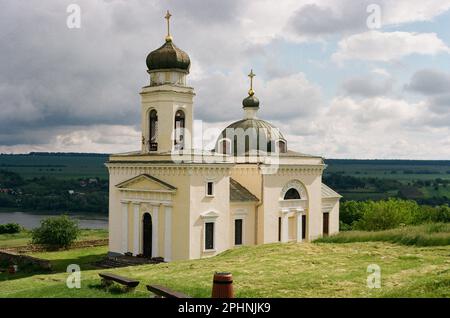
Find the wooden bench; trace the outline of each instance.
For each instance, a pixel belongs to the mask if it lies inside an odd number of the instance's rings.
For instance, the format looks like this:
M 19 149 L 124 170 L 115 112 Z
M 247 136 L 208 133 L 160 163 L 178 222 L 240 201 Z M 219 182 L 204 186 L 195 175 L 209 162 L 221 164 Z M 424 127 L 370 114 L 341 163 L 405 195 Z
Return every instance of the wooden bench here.
M 99 275 L 102 279 L 102 285 L 106 287 L 108 287 L 114 282 L 118 283 L 125 286 L 127 290 L 133 290 L 139 283 L 139 281 L 131 279 L 117 275 L 110 273 L 99 273 Z
M 147 285 L 147 290 L 151 292 L 156 295 L 157 298 L 191 298 L 191 297 L 180 292 L 175 291 L 171 290 L 168 288 L 158 285 Z

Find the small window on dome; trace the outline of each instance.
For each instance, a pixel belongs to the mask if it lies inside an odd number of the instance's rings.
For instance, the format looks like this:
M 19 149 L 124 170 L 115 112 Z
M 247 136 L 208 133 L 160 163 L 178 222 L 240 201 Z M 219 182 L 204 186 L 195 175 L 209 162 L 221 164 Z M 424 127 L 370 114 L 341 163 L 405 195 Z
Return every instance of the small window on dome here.
M 229 140 L 225 139 L 222 139 L 220 143 L 220 150 L 222 154 L 230 154 L 231 150 L 230 148 L 231 144 Z
M 277 143 L 277 151 L 280 153 L 285 153 L 287 151 L 286 146 L 286 142 L 282 140 L 279 140 Z

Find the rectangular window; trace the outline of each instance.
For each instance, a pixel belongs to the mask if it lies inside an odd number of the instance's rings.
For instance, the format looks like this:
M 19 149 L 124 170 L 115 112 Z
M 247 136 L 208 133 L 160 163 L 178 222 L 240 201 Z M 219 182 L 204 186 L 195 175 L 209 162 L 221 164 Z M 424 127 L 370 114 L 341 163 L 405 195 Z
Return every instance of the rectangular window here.
M 306 237 L 306 215 L 302 215 L 302 239 L 305 239 Z
M 281 217 L 279 217 L 278 220 L 278 241 L 281 242 Z
M 213 196 L 214 194 L 213 184 L 215 183 L 212 182 L 207 182 L 207 196 Z
M 206 223 L 205 224 L 205 250 L 210 250 L 214 249 L 214 223 L 212 222 L 208 222 Z
M 323 234 L 324 236 L 328 236 L 329 232 L 329 213 L 323 213 Z
M 241 219 L 236 219 L 235 222 L 235 245 L 242 245 L 242 236 L 243 230 L 242 226 L 243 224 L 243 220 Z

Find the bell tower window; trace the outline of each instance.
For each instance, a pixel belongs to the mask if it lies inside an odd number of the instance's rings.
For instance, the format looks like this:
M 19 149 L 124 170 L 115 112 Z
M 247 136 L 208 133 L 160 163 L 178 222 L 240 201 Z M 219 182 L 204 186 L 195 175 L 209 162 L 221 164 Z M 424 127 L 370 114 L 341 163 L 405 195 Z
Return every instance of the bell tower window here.
M 178 110 L 175 115 L 175 123 L 174 127 L 175 131 L 174 145 L 175 150 L 180 150 L 184 149 L 184 139 L 185 119 L 185 115 L 183 111 L 179 110 Z
M 158 122 L 157 111 L 153 109 L 153 110 L 150 111 L 149 118 L 149 150 L 152 151 L 157 151 L 158 146 L 157 141 Z

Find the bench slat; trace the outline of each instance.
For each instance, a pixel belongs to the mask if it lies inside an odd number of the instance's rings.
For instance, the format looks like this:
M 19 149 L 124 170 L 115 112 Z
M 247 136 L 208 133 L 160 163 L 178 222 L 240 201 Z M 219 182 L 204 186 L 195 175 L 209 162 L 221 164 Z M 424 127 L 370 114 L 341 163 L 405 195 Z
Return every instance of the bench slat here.
M 191 298 L 191 297 L 183 293 L 171 290 L 168 288 L 158 285 L 147 285 L 147 290 L 159 296 L 161 296 L 167 298 Z
M 110 280 L 114 281 L 120 284 L 125 285 L 129 287 L 136 287 L 139 283 L 139 281 L 120 276 L 115 274 L 109 273 L 99 273 L 99 276 L 103 278 L 103 279 Z

